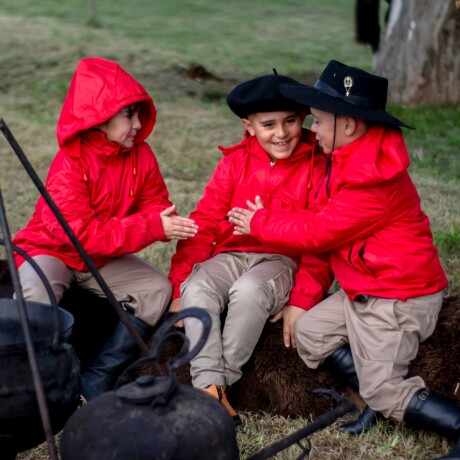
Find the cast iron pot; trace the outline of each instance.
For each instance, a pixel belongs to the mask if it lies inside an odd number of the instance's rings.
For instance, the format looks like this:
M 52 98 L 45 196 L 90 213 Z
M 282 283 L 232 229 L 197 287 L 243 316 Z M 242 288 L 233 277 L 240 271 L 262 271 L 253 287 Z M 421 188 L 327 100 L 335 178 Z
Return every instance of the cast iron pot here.
M 13 299 L 0 299 L 0 452 L 9 458 L 15 458 L 16 453 L 33 447 L 45 441 L 46 437 L 44 433 L 27 353 L 17 301 Z M 78 407 L 80 387 L 80 368 L 78 359 L 69 341 L 73 323 L 72 315 L 59 307 L 36 302 L 25 301 L 30 330 L 37 359 L 38 367 L 46 398 L 53 434 L 61 431 L 70 416 Z
M 62 460 L 214 460 L 235 460 L 239 458 L 234 422 L 222 404 L 210 395 L 188 385 L 178 383 L 173 373 L 197 354 L 209 334 L 211 320 L 208 313 L 197 308 L 190 308 L 167 319 L 156 333 L 149 356 L 138 361 L 128 368 L 117 383 L 117 389 L 98 396 L 82 407 L 70 417 L 62 433 L 60 451 Z M 149 363 L 157 361 L 166 342 L 179 336 L 183 341 L 183 347 L 176 357 L 168 363 L 170 376 L 144 375 L 126 384 L 127 376 Z M 188 353 L 188 341 L 182 332 L 177 331 L 164 335 L 172 325 L 186 316 L 194 316 L 203 322 L 203 335 L 193 350 Z

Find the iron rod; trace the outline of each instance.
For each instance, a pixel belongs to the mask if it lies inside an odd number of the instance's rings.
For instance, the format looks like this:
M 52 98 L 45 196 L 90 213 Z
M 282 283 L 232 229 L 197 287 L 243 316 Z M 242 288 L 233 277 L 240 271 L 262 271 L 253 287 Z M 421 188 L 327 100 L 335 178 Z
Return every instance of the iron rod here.
M 52 430 L 48 408 L 46 402 L 46 397 L 40 375 L 30 330 L 28 317 L 18 275 L 16 269 L 11 241 L 11 237 L 6 217 L 6 213 L 4 205 L 2 193 L 0 187 L 0 224 L 5 242 L 5 246 L 10 273 L 11 278 L 19 310 L 26 348 L 38 405 L 44 431 L 50 455 L 50 460 L 57 460 L 57 451 Z
M 120 319 L 127 328 L 135 340 L 141 351 L 142 355 L 149 355 L 149 349 L 140 335 L 130 321 L 127 314 L 119 304 L 115 298 L 112 292 L 73 231 L 56 205 L 29 161 L 2 117 L 0 119 L 0 127 L 5 137 L 40 193 L 54 214 L 90 271 L 98 283 L 112 306 L 118 314 Z

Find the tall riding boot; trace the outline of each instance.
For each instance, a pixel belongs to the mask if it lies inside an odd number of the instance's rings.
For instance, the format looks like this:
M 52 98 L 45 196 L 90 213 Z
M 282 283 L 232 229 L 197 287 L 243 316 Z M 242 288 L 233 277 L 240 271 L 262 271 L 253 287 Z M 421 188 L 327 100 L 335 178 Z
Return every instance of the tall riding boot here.
M 327 369 L 339 379 L 343 379 L 354 391 L 359 392 L 359 383 L 351 351 L 349 344 L 345 344 L 337 349 L 329 356 L 325 360 L 324 364 Z M 384 419 L 383 415 L 374 411 L 367 405 L 356 420 L 340 426 L 339 431 L 346 433 L 357 435 L 367 431 L 377 424 L 378 421 Z
M 404 413 L 404 421 L 409 425 L 425 430 L 431 431 L 456 441 L 456 443 L 450 453 L 445 456 L 439 458 L 438 460 L 460 460 L 460 405 L 455 402 L 425 388 L 416 392 L 410 401 Z
M 123 323 L 119 320 L 112 333 L 102 347 L 100 352 L 93 362 L 82 375 L 81 395 L 88 401 L 102 393 L 111 390 L 115 384 L 117 379 L 122 371 L 138 357 L 139 347 L 131 333 Z M 127 311 L 129 320 L 144 340 L 152 333 L 153 328 Z

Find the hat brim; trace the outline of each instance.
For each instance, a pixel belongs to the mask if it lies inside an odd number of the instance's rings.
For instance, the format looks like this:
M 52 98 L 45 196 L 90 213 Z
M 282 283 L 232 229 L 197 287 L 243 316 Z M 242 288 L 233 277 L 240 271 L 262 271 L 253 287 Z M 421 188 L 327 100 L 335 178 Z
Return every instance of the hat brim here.
M 370 121 L 387 125 L 405 127 L 411 129 L 415 129 L 383 110 L 373 110 L 352 104 L 341 98 L 332 96 L 317 89 L 311 86 L 300 84 L 282 84 L 279 91 L 285 96 L 293 100 L 310 108 L 316 109 L 327 112 L 359 118 Z

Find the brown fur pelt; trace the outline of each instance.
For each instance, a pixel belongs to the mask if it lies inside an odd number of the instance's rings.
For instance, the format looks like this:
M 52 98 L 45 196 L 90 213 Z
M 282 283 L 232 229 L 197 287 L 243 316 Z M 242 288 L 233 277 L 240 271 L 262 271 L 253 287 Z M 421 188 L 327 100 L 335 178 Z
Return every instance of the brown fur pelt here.
M 312 390 L 319 388 L 334 388 L 341 393 L 346 390 L 344 382 L 336 380 L 330 373 L 323 369 L 311 370 L 302 362 L 295 350 L 285 348 L 282 342 L 282 321 L 274 324 L 267 323 L 252 356 L 243 369 L 243 377 L 231 389 L 229 397 L 236 409 L 244 411 L 263 411 L 274 415 L 291 416 L 316 416 L 330 409 L 332 403 L 330 397 L 313 394 Z M 409 375 L 420 375 L 431 389 L 460 402 L 460 366 L 458 357 L 460 353 L 460 343 L 458 339 L 460 331 L 460 295 L 445 298 L 435 331 L 431 337 L 420 345 L 419 353 L 409 369 Z M 73 334 L 74 346 L 83 363 L 88 362 L 97 350 L 95 343 L 101 344 L 103 339 L 110 331 L 117 318 L 113 309 L 107 301 L 77 287 L 71 287 L 59 304 L 76 316 Z M 178 353 L 182 342 L 176 338 L 165 347 L 160 360 L 163 371 L 167 372 L 166 362 Z M 0 260 L 0 293 L 12 293 L 11 283 L 5 262 Z M 190 384 L 189 364 L 176 371 L 177 379 L 183 383 Z M 147 368 L 143 373 L 150 373 Z
M 311 415 L 315 417 L 332 408 L 330 397 L 313 394 L 312 390 L 319 388 L 334 388 L 340 392 L 346 392 L 345 384 L 332 376 L 328 371 L 321 369 L 311 370 L 303 363 L 295 350 L 285 348 L 282 342 L 282 322 L 267 323 L 252 357 L 244 367 L 242 379 L 232 387 L 229 397 L 237 410 L 262 411 L 277 415 L 293 417 Z M 445 297 L 435 331 L 431 337 L 420 345 L 419 353 L 409 368 L 409 376 L 420 375 L 431 389 L 460 402 L 460 362 L 458 358 L 460 351 L 460 343 L 458 339 L 460 331 L 460 296 Z M 162 364 L 179 351 L 180 342 L 176 342 L 166 347 L 162 357 Z M 188 364 L 177 372 L 178 380 L 184 383 L 191 383 Z

